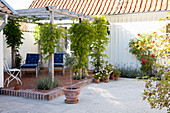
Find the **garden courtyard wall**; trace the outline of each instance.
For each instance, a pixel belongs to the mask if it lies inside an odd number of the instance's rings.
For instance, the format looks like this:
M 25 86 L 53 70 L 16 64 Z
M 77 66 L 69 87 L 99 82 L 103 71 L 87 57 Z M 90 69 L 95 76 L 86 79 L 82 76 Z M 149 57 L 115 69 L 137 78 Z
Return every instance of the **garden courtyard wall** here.
M 137 60 L 135 56 L 130 53 L 129 52 L 128 44 L 130 39 L 134 38 L 139 33 L 147 33 L 151 31 L 156 31 L 166 25 L 167 21 L 159 21 L 158 22 L 159 18 L 166 17 L 168 13 L 164 12 L 152 12 L 148 13 L 139 13 L 129 14 L 115 15 L 105 16 L 107 17 L 110 24 L 109 27 L 110 31 L 110 35 L 108 35 L 108 36 L 110 40 L 105 52 L 108 55 L 109 59 L 108 59 L 112 64 L 117 65 L 122 65 L 126 64 L 131 66 L 134 67 L 140 66 L 140 64 Z M 26 27 L 27 30 L 23 30 L 23 37 L 25 38 L 23 45 L 21 45 L 20 50 L 21 55 L 23 59 L 22 60 L 23 62 L 26 58 L 26 53 L 38 53 L 38 45 L 35 45 L 34 32 L 33 34 L 35 24 L 29 24 Z M 7 46 L 4 39 L 4 57 L 7 61 L 10 66 L 11 66 L 11 52 L 10 48 L 5 47 Z M 70 24 L 69 24 L 64 21 L 63 22 L 61 26 L 63 26 L 69 28 Z M 90 65 L 89 66 L 88 65 L 89 69 L 90 69 L 94 68 Z M 46 67 L 49 65 L 45 64 L 42 66 Z M 61 24 L 62 20 L 60 23 Z

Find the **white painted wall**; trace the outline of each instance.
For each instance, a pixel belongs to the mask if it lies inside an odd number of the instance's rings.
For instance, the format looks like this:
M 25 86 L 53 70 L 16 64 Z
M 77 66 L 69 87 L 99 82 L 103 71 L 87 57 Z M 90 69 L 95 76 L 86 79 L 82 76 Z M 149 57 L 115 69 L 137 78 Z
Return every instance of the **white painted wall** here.
M 3 35 L 1 31 L 0 34 L 0 88 L 4 86 L 3 83 L 4 85 L 4 79 L 3 66 Z
M 156 31 L 166 25 L 167 21 L 158 21 L 158 19 L 162 17 L 166 17 L 167 13 L 163 13 L 157 12 L 159 13 L 149 13 L 145 14 L 141 13 L 137 14 L 121 15 L 108 16 L 109 22 L 111 23 L 110 30 L 110 41 L 107 48 L 106 52 L 109 57 L 109 61 L 115 65 L 123 65 L 125 64 L 133 66 L 133 67 L 140 66 L 140 64 L 136 57 L 130 53 L 129 54 L 129 50 L 128 43 L 129 45 L 129 40 L 135 37 L 139 33 L 147 33 L 152 31 Z
M 23 36 L 24 38 L 23 43 L 20 48 L 19 50 L 22 57 L 22 61 L 25 61 L 26 59 L 26 54 L 29 53 L 38 53 L 38 45 L 34 45 L 35 41 L 34 36 L 33 37 L 34 33 L 30 32 L 23 32 Z M 9 66 L 10 68 L 11 66 L 11 62 L 12 64 L 11 57 L 11 48 L 7 48 L 7 45 L 5 41 L 4 42 L 4 57 L 6 60 Z

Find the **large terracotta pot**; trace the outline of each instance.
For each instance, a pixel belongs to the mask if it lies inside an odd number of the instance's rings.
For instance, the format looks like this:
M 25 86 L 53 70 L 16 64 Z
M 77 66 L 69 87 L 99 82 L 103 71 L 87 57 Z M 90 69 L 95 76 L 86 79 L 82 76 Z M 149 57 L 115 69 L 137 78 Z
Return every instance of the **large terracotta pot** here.
M 65 103 L 72 104 L 78 103 L 79 100 L 78 99 L 81 89 L 80 87 L 74 87 L 72 88 L 68 87 L 64 87 L 63 92 L 64 90 L 64 94 L 66 98 L 65 101 Z
M 119 76 L 114 76 L 115 80 L 118 80 L 119 78 Z
M 100 83 L 100 79 L 94 79 L 94 82 L 99 84 Z
M 114 79 L 114 74 L 110 74 L 110 79 L 114 80 L 112 79 Z

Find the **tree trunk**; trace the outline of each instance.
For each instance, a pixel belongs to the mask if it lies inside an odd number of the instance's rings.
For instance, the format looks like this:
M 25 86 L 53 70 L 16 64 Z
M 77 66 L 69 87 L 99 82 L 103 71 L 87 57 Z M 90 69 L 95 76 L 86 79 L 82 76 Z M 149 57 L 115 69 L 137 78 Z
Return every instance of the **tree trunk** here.
M 15 46 L 12 46 L 11 48 L 12 60 L 12 68 L 15 68 L 16 67 L 15 58 Z
M 48 62 L 49 66 L 48 65 L 49 69 L 49 76 L 51 79 L 53 83 L 54 81 L 54 54 L 51 54 L 51 57 Z

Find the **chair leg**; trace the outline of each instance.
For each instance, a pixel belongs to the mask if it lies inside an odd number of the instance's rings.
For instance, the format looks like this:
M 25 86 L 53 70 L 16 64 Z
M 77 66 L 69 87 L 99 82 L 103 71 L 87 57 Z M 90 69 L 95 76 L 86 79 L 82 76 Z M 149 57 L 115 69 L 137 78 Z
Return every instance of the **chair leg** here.
M 22 71 L 20 71 L 20 79 L 22 76 Z
M 36 79 L 38 76 L 38 68 L 36 66 Z
M 63 66 L 63 75 L 65 75 L 65 68 Z

